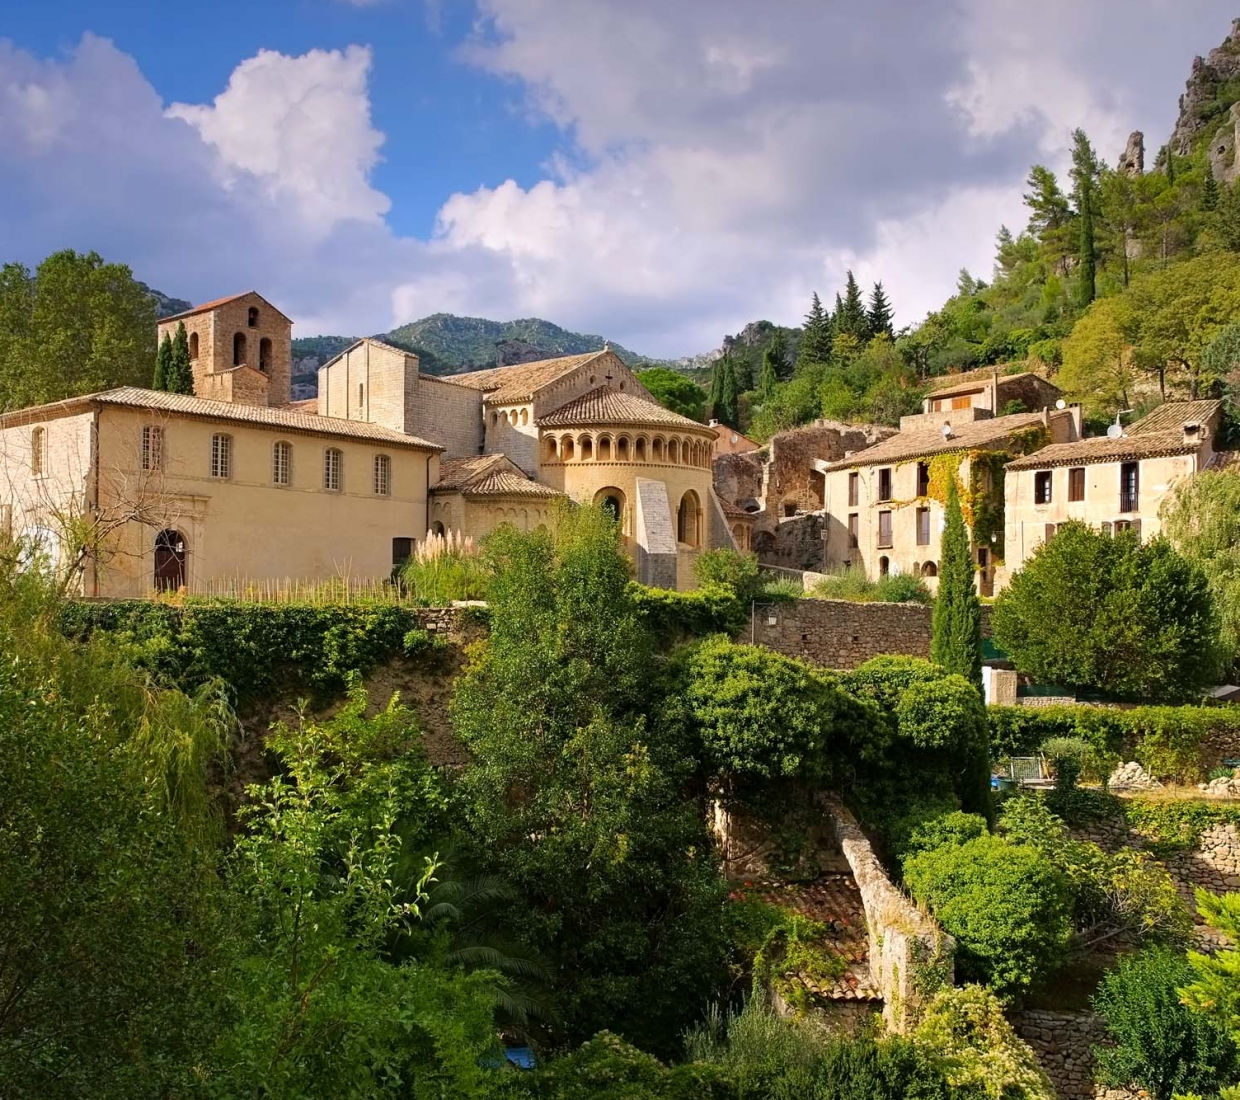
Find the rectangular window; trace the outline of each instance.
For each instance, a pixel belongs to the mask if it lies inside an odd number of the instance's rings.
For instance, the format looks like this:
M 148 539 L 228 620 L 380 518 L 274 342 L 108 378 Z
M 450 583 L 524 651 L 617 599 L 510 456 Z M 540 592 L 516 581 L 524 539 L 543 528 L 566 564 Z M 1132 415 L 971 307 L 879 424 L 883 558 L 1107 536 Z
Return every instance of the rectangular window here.
M 885 502 L 892 499 L 892 472 L 891 468 L 884 468 L 879 470 L 878 477 L 878 501 Z
M 952 398 L 951 408 L 954 410 L 962 410 L 972 408 L 972 395 L 964 395 Z
M 392 542 L 392 566 L 397 567 L 404 565 L 412 556 L 414 543 L 414 539 L 410 537 L 393 537 Z
M 221 479 L 227 479 L 231 477 L 232 438 L 224 434 L 215 434 L 212 438 L 211 465 L 211 477 Z
M 30 465 L 32 476 L 37 477 L 43 476 L 47 469 L 47 431 L 43 426 L 37 426 L 31 431 L 31 456 Z
M 373 477 L 373 491 L 375 495 L 389 496 L 391 492 L 391 461 L 388 455 L 376 455 L 374 460 Z
M 925 462 L 919 462 L 917 465 L 917 474 L 916 497 L 925 497 L 929 495 L 930 485 L 930 471 L 929 464 Z
M 141 454 L 141 466 L 144 471 L 160 471 L 163 467 L 163 441 L 162 426 L 147 425 L 142 427 Z
M 859 490 L 860 474 L 856 471 L 851 471 L 848 476 L 848 505 L 851 507 L 857 507 L 859 502 Z
M 879 513 L 878 517 L 879 521 L 878 530 L 878 548 L 889 548 L 893 546 L 892 537 L 892 512 L 888 511 L 884 511 Z
M 1070 468 L 1068 478 L 1068 498 L 1070 502 L 1082 502 L 1085 498 L 1085 468 Z
M 323 488 L 330 491 L 340 491 L 342 484 L 342 451 L 330 447 L 324 454 L 324 471 Z
M 1129 462 L 1121 465 L 1120 478 L 1120 502 L 1119 511 L 1125 513 L 1139 511 L 1139 464 L 1135 462 Z
M 273 485 L 286 487 L 291 484 L 291 444 L 285 441 L 278 441 L 273 448 L 272 471 Z
M 849 549 L 855 549 L 859 547 L 859 514 L 850 514 L 848 518 L 849 544 Z
M 930 535 L 931 525 L 929 508 L 917 508 L 916 513 L 916 544 L 920 546 L 928 546 L 930 542 Z
M 1034 499 L 1036 505 L 1049 504 L 1052 500 L 1052 471 L 1040 471 L 1035 473 L 1034 484 Z

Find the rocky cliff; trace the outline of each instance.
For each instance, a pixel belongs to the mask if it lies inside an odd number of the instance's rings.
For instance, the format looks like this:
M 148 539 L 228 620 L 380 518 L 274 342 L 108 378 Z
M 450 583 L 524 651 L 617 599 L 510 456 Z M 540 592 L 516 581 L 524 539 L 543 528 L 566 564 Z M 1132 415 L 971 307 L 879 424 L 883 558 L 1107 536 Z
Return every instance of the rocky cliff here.
M 1185 91 L 1179 99 L 1179 116 L 1168 146 L 1177 156 L 1188 156 L 1204 142 L 1209 141 L 1209 160 L 1216 179 L 1232 183 L 1240 173 L 1235 155 L 1240 124 L 1240 111 L 1236 108 L 1240 99 L 1240 19 L 1236 19 L 1227 38 L 1205 57 L 1195 57 Z

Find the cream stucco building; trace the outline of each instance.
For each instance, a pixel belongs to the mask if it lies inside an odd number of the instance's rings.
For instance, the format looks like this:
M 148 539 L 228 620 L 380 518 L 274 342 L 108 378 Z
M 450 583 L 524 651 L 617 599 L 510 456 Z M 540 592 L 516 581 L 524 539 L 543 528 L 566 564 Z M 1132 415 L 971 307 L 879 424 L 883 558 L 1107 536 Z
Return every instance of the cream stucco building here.
M 1003 553 L 1004 466 L 1013 458 L 1055 442 L 1069 442 L 1080 437 L 1080 409 L 1049 407 L 1060 391 L 1036 376 L 1009 376 L 1027 398 L 1046 402 L 1039 411 L 996 415 L 1013 397 L 1005 393 L 1005 379 L 992 375 L 945 387 L 927 397 L 921 414 L 903 417 L 899 433 L 835 462 L 820 464 L 824 478 L 825 564 L 828 572 L 850 567 L 862 569 L 871 580 L 893 573 L 922 575 L 933 590 L 937 585 L 948 478 L 956 480 L 970 534 L 980 593 L 991 594 Z
M 421 373 L 417 356 L 374 339 L 362 339 L 320 369 L 317 399 L 290 403 L 291 321 L 254 291 L 206 304 L 160 323 L 159 336 L 185 324 L 197 397 L 127 387 L 0 416 L 0 528 L 63 558 L 87 528 L 96 536 L 79 566 L 85 592 L 105 596 L 138 596 L 160 588 L 202 589 L 221 579 L 385 578 L 428 534 L 454 532 L 478 538 L 505 521 L 526 530 L 545 522 L 556 498 L 603 505 L 613 511 L 640 580 L 668 587 L 691 587 L 693 559 L 706 548 L 736 544 L 710 476 L 715 431 L 661 407 L 608 347 L 597 352 L 440 378 Z
M 1215 400 L 1168 402 L 1129 426 L 1108 436 L 1054 444 L 1015 460 L 1007 465 L 1005 497 L 1005 567 L 998 579 L 1001 586 L 1064 521 L 1079 520 L 1106 532 L 1134 528 L 1142 539 L 1154 537 L 1161 531 L 1160 506 L 1177 483 L 1206 468 L 1214 459 L 1222 402 Z

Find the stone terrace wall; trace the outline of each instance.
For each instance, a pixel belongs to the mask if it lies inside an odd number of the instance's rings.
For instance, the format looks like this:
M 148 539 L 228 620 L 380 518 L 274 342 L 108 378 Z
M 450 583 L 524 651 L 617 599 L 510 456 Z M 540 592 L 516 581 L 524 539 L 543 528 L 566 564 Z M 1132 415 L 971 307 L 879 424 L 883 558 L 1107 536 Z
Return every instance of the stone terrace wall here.
M 869 936 L 869 962 L 872 979 L 882 996 L 887 1027 L 902 1034 L 915 1023 L 923 1004 L 929 1001 L 938 990 L 953 983 L 955 941 L 892 883 L 854 817 L 837 798 L 823 797 L 823 806 L 834 830 L 836 841 L 851 869 L 861 895 Z
M 853 669 L 876 655 L 890 654 L 929 657 L 931 637 L 931 610 L 919 604 L 857 603 L 845 601 L 804 599 L 785 603 L 758 606 L 752 614 L 750 628 L 744 640 L 764 645 L 779 652 L 830 668 Z
M 1046 1073 L 1061 1100 L 1135 1100 L 1137 1093 L 1122 1089 L 1108 1089 L 1094 1084 L 1094 1047 L 1102 1044 L 1107 1035 L 1101 1018 L 1090 1012 L 1026 1010 L 1012 1015 L 1012 1022 L 1019 1035 L 1032 1047 L 1042 1068 Z
M 463 624 L 462 614 L 465 609 L 457 607 L 430 607 L 414 609 L 413 613 L 422 629 L 434 634 L 452 634 L 459 633 Z

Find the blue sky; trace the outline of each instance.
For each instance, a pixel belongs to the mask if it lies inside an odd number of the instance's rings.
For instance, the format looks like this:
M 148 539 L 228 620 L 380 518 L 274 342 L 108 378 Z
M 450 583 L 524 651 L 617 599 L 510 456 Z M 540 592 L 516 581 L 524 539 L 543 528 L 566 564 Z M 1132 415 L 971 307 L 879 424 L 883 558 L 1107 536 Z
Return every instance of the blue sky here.
M 664 357 L 700 352 L 757 317 L 796 324 L 814 290 L 831 297 L 850 267 L 866 282 L 885 281 L 902 324 L 913 323 L 949 294 L 962 265 L 986 276 L 999 223 L 1021 227 L 1023 178 L 1035 160 L 1063 169 L 1071 129 L 1083 125 L 1107 161 L 1116 159 L 1130 130 L 1144 128 L 1151 153 L 1167 135 L 1192 58 L 1222 41 L 1232 16 L 1223 0 L 962 0 L 870 0 L 865 5 L 828 0 L 276 0 L 157 3 L 142 0 L 7 0 L 0 18 L 0 255 L 32 264 L 57 247 L 94 248 L 169 294 L 199 300 L 256 287 L 296 319 L 296 334 L 375 332 L 438 310 L 499 318 L 541 316 Z

